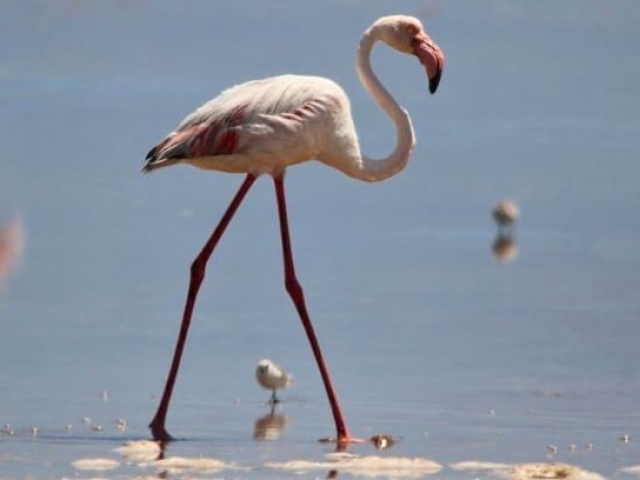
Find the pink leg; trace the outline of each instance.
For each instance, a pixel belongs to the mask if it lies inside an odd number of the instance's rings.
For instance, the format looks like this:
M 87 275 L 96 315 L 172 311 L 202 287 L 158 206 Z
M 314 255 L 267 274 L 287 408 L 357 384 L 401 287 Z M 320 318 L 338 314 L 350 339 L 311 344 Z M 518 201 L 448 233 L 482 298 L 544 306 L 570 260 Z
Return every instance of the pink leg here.
M 309 316 L 305 304 L 303 291 L 296 277 L 294 266 L 289 233 L 283 178 L 274 178 L 279 216 L 284 261 L 285 279 L 285 286 L 299 314 L 321 374 L 333 414 L 337 432 L 337 444 L 343 444 L 360 440 L 351 437 L 347 428 L 329 372 L 325 362 Z
M 154 439 L 160 441 L 169 441 L 173 439 L 165 429 L 166 417 L 173 389 L 178 372 L 196 298 L 205 274 L 206 265 L 213 251 L 246 194 L 256 179 L 254 175 L 248 174 L 213 233 L 191 266 L 190 281 L 182 322 L 171 366 L 162 397 L 155 415 L 149 426 Z

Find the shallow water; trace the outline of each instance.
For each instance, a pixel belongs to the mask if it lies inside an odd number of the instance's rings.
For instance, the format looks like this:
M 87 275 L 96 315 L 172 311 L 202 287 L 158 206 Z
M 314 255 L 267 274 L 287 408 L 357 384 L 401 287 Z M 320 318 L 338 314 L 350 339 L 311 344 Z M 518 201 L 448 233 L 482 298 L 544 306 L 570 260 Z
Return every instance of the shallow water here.
M 149 438 L 148 428 L 168 367 L 186 291 L 188 267 L 241 180 L 181 167 L 146 176 L 138 175 L 145 152 L 187 113 L 223 88 L 247 79 L 285 72 L 322 74 L 338 80 L 349 93 L 364 150 L 381 157 L 392 147 L 393 131 L 357 83 L 353 68 L 354 51 L 361 31 L 378 16 L 395 11 L 419 16 L 448 56 L 440 91 L 430 98 L 421 66 L 381 48 L 374 53 L 375 69 L 411 113 L 419 142 L 413 160 L 403 175 L 378 185 L 360 184 L 314 163 L 291 169 L 287 176 L 291 226 L 297 270 L 351 429 L 359 437 L 388 433 L 399 441 L 382 453 L 367 445 L 353 447 L 355 454 L 430 458 L 446 467 L 433 477 L 479 476 L 455 471 L 448 464 L 469 460 L 504 463 L 562 461 L 612 478 L 623 468 L 638 464 L 640 433 L 639 317 L 640 249 L 639 196 L 640 62 L 638 55 L 640 8 L 635 2 L 570 1 L 566 2 L 410 2 L 389 6 L 364 2 L 195 2 L 184 6 L 166 2 L 4 2 L 0 8 L 0 219 L 21 218 L 26 243 L 20 266 L 0 290 L 0 429 L 7 422 L 15 434 L 0 433 L 0 478 L 125 477 L 162 473 L 157 468 L 128 465 L 114 449 L 127 440 Z M 323 461 L 332 448 L 315 440 L 334 433 L 324 392 L 297 316 L 284 292 L 274 198 L 269 180 L 258 181 L 212 260 L 200 297 L 167 424 L 171 433 L 182 440 L 168 445 L 165 456 L 213 457 L 248 468 L 208 474 L 226 478 L 281 478 L 298 474 L 265 468 L 268 462 Z M 256 422 L 268 414 L 267 394 L 252 377 L 258 359 L 271 357 L 295 373 L 295 386 L 283 393 L 276 439 L 254 439 Z M 491 250 L 496 234 L 489 210 L 504 196 L 518 201 L 523 216 L 516 229 L 517 257 L 509 263 L 497 262 Z M 99 457 L 119 460 L 121 466 L 103 473 L 75 469 L 74 460 Z M 118 417 L 129 422 L 124 432 L 115 428 Z M 319 469 L 306 475 L 324 479 L 328 472 Z M 194 472 L 170 473 L 176 479 Z

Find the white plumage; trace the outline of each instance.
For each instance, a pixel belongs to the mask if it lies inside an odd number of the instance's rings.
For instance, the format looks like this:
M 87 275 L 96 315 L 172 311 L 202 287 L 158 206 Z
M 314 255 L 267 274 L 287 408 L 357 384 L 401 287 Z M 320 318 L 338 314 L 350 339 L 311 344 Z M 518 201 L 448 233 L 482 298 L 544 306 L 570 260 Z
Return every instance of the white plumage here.
M 269 359 L 263 359 L 258 363 L 255 374 L 258 382 L 262 387 L 273 392 L 269 403 L 278 403 L 279 401 L 276 395 L 276 390 L 288 388 L 292 383 L 293 377 L 282 368 Z
M 492 215 L 499 228 L 508 227 L 514 224 L 518 219 L 520 215 L 520 211 L 518 205 L 514 201 L 506 199 L 499 202 L 494 208 L 492 212 Z

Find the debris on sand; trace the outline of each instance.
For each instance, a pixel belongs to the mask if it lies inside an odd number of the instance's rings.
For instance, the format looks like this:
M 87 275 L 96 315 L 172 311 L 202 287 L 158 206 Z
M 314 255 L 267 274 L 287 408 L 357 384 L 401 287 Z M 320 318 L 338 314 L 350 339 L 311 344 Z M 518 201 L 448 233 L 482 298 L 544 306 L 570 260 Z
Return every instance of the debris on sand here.
M 382 476 L 386 477 L 417 478 L 436 473 L 442 469 L 441 465 L 427 458 L 384 457 L 376 456 L 362 456 L 340 453 L 342 454 L 327 454 L 327 461 L 307 461 L 303 460 L 267 463 L 264 465 L 269 468 L 301 473 L 319 469 L 334 470 L 344 473 L 366 477 L 373 477 Z
M 102 471 L 111 470 L 116 468 L 120 466 L 120 462 L 112 459 L 104 458 L 86 458 L 84 459 L 78 459 L 71 463 L 73 467 L 79 470 L 89 470 Z

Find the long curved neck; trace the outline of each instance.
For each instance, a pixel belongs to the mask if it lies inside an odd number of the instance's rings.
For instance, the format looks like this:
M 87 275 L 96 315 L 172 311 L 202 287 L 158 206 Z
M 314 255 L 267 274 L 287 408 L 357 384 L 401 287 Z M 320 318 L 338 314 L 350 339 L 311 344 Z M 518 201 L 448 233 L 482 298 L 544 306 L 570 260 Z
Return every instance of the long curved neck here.
M 396 174 L 405 168 L 415 145 L 415 136 L 408 112 L 399 105 L 373 72 L 370 63 L 370 56 L 374 43 L 378 40 L 375 27 L 366 31 L 361 40 L 358 51 L 356 69 L 363 86 L 376 102 L 391 118 L 396 128 L 397 142 L 393 151 L 384 159 L 372 159 L 362 153 L 361 166 L 355 176 L 363 180 L 373 182 L 383 180 Z

